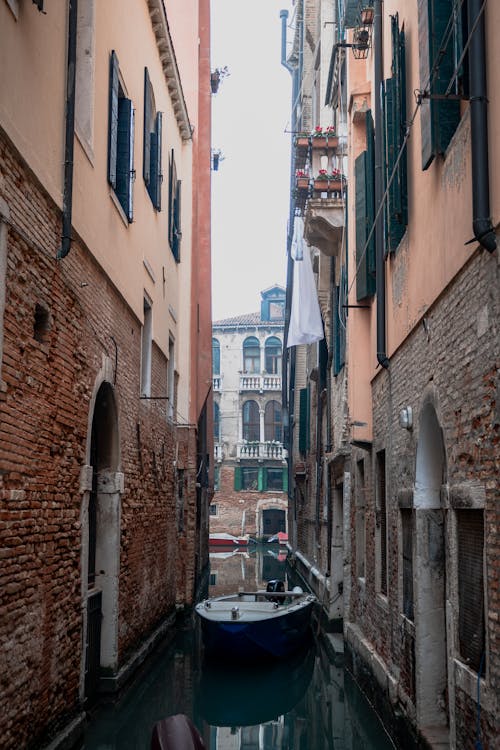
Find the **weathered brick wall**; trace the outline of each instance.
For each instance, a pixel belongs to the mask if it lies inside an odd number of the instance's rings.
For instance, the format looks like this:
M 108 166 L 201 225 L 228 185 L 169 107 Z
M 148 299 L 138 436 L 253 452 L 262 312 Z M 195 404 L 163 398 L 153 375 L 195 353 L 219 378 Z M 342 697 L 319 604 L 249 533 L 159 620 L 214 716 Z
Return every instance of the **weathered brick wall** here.
M 60 240 L 60 214 L 7 143 L 0 136 L 0 195 L 9 206 L 4 346 L 0 400 L 0 551 L 2 562 L 0 585 L 0 732 L 4 748 L 35 746 L 78 710 L 82 642 L 80 469 L 88 460 L 86 446 L 91 395 L 105 356 L 113 363 L 120 449 L 120 467 L 126 482 L 121 501 L 121 536 L 119 596 L 119 655 L 120 661 L 176 606 L 176 555 L 181 543 L 191 556 L 194 542 L 185 538 L 195 529 L 194 479 L 187 475 L 186 518 L 184 532 L 179 534 L 176 527 L 174 467 L 176 433 L 166 420 L 164 402 L 140 402 L 139 395 L 141 325 L 83 247 L 74 241 L 69 257 L 59 262 L 55 259 Z M 166 379 L 166 361 L 155 348 L 153 355 L 152 393 L 162 392 Z M 41 342 L 34 340 L 35 306 L 38 302 L 48 310 L 50 325 Z M 193 581 L 194 562 L 190 562 L 180 576 L 186 581 Z M 186 466 L 193 451 L 194 437 L 186 451 Z
M 425 325 L 418 325 L 398 351 L 392 356 L 389 370 L 380 373 L 373 383 L 374 423 L 373 459 L 378 450 L 385 448 L 387 464 L 388 521 L 388 606 L 384 609 L 375 593 L 376 557 L 375 553 L 374 466 L 365 471 L 367 492 L 366 513 L 366 585 L 364 594 L 358 585 L 353 565 L 351 615 L 380 655 L 402 673 L 401 679 L 410 696 L 412 679 L 411 649 L 400 631 L 398 511 L 397 495 L 400 490 L 414 487 L 420 408 L 424 391 L 430 384 L 437 395 L 437 407 L 445 448 L 448 486 L 452 486 L 468 480 L 480 482 L 485 491 L 485 539 L 487 582 L 487 612 L 488 648 L 487 681 L 493 693 L 498 693 L 500 672 L 498 608 L 500 544 L 497 533 L 499 500 L 500 439 L 499 387 L 500 343 L 498 324 L 500 317 L 500 275 L 497 254 L 475 253 L 468 264 L 426 315 Z M 474 699 L 457 689 L 455 716 L 457 720 L 457 747 L 472 747 L 477 708 Z M 398 423 L 400 408 L 410 404 L 414 410 L 414 430 L 403 430 Z M 483 706 L 484 747 L 493 747 L 493 718 Z M 351 519 L 353 534 L 353 560 L 355 548 L 355 517 L 353 508 Z M 367 454 L 353 448 L 352 463 Z M 451 552 L 447 536 L 448 565 Z
M 258 533 L 257 522 L 257 510 L 278 507 L 286 512 L 288 503 L 287 494 L 283 492 L 278 492 L 269 490 L 264 492 L 254 491 L 235 491 L 234 486 L 234 466 L 223 464 L 221 468 L 219 490 L 215 492 L 212 501 L 218 508 L 218 516 L 210 516 L 210 533 L 225 532 L 238 536 L 242 533 L 242 521 L 244 524 L 243 533 L 254 536 Z

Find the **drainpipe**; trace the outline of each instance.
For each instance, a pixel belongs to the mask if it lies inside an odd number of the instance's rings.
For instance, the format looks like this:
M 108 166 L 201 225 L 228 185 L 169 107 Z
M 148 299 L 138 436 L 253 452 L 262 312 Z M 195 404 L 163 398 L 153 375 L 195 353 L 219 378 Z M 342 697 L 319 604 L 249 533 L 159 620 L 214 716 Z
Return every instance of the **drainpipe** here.
M 375 141 L 374 145 L 375 159 L 375 209 L 378 214 L 375 229 L 376 261 L 376 317 L 377 361 L 383 367 L 388 369 L 389 361 L 386 352 L 386 305 L 384 243 L 383 224 L 383 211 L 379 211 L 384 191 L 383 187 L 382 128 L 381 95 L 383 50 L 382 49 L 382 25 L 381 0 L 374 0 L 373 50 L 374 54 L 374 82 L 375 104 L 374 109 Z
M 477 20 L 477 25 L 471 36 L 469 53 L 470 107 L 471 129 L 472 191 L 473 205 L 473 230 L 475 240 L 479 242 L 482 247 L 492 253 L 497 247 L 497 242 L 490 215 L 489 174 L 487 112 L 486 59 L 485 26 L 482 0 L 468 0 L 468 19 L 469 29 L 473 28 Z
M 78 0 L 69 0 L 68 37 L 67 66 L 66 97 L 65 143 L 63 203 L 62 228 L 62 243 L 57 255 L 57 259 L 65 258 L 69 254 L 71 243 L 72 215 L 73 172 L 74 164 L 74 136 L 75 102 L 76 52 L 77 22 L 77 12 Z

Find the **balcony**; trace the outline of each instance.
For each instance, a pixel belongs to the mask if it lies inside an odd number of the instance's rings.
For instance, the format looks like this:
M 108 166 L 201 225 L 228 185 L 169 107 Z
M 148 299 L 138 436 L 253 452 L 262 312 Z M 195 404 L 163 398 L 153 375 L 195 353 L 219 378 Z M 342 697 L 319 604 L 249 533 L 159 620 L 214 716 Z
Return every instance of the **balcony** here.
M 237 444 L 237 459 L 252 459 L 260 461 L 269 460 L 282 460 L 287 458 L 287 452 L 284 448 L 282 443 L 275 441 L 258 442 L 256 441 L 244 441 Z
M 262 393 L 266 391 L 272 391 L 277 392 L 281 391 L 282 385 L 281 375 L 267 374 L 263 374 L 259 375 L 255 374 L 240 374 L 240 384 L 239 388 L 240 392 L 249 391 Z
M 221 443 L 214 443 L 214 457 L 215 461 L 220 463 L 221 462 L 223 458 L 222 445 Z
M 213 391 L 216 392 L 220 392 L 221 390 L 222 377 L 219 375 L 214 375 L 213 378 Z

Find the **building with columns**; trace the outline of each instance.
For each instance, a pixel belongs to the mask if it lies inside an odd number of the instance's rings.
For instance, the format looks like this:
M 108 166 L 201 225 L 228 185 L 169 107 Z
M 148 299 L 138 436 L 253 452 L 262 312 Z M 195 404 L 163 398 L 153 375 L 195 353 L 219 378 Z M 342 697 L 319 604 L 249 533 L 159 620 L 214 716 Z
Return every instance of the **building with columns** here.
M 285 290 L 277 285 L 261 292 L 261 310 L 257 312 L 213 322 L 212 358 L 213 362 L 215 484 L 215 490 L 210 510 L 210 533 L 227 532 L 236 535 L 246 534 L 259 539 L 264 539 L 280 531 L 287 532 L 287 484 L 286 453 L 283 448 L 281 395 L 282 383 L 282 360 Z

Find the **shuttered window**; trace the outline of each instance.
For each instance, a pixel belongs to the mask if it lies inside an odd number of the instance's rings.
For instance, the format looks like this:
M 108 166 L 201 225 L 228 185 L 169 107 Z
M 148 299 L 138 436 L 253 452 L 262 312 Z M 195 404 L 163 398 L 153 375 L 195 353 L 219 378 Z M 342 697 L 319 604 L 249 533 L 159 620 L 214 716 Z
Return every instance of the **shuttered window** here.
M 375 293 L 375 270 L 374 266 L 375 252 L 375 239 L 374 232 L 372 232 L 368 245 L 366 243 L 373 225 L 374 219 L 374 168 L 366 149 L 355 159 L 355 198 L 356 232 L 356 296 L 359 301 L 371 296 Z
M 299 394 L 299 434 L 298 447 L 301 454 L 306 454 L 309 447 L 309 417 L 310 401 L 309 388 L 301 388 Z
M 240 491 L 242 488 L 242 486 L 241 467 L 237 466 L 234 471 L 234 487 L 235 491 Z
M 418 19 L 420 62 L 420 87 L 431 95 L 443 95 L 446 91 L 454 71 L 457 49 L 461 44 L 462 24 L 454 13 L 457 3 L 453 0 L 418 0 Z M 427 169 L 436 155 L 444 153 L 460 121 L 460 104 L 458 100 L 435 99 L 425 97 L 422 102 L 420 116 L 422 152 L 422 169 Z M 449 28 L 454 25 L 453 33 L 446 33 Z
M 413 511 L 410 509 L 401 509 L 402 550 L 403 595 L 403 614 L 409 619 L 413 621 L 414 617 L 413 582 Z
M 484 516 L 482 510 L 456 510 L 458 547 L 458 589 L 459 611 L 459 650 L 461 658 L 475 671 L 484 673 L 485 629 L 484 602 L 484 564 L 483 560 L 484 540 Z
M 177 179 L 177 172 L 174 153 L 172 148 L 169 169 L 169 243 L 176 262 L 180 262 L 180 246 L 182 234 L 181 227 L 181 181 Z
M 406 230 L 408 219 L 407 172 L 407 146 L 399 157 L 404 141 L 406 129 L 406 90 L 405 45 L 404 31 L 399 30 L 398 14 L 391 17 L 392 52 L 391 77 L 384 82 L 383 89 L 384 151 L 384 186 L 387 187 L 392 177 L 387 196 L 384 214 L 385 253 L 394 252 L 398 246 Z
M 346 342 L 345 331 L 346 321 L 345 310 L 342 306 L 345 302 L 347 298 L 347 291 L 346 286 L 347 284 L 345 267 L 342 266 L 339 284 L 334 287 L 334 300 L 335 308 L 333 312 L 334 345 L 333 358 L 333 373 L 335 376 L 339 374 L 345 363 L 345 346 Z
M 143 139 L 143 176 L 149 194 L 153 204 L 157 210 L 161 211 L 161 185 L 163 177 L 162 172 L 162 113 L 156 111 L 153 88 L 149 76 L 147 68 L 145 68 L 144 91 L 144 116 Z
M 262 476 L 262 472 L 259 468 L 249 467 L 241 467 L 241 489 L 246 490 L 258 490 L 261 488 Z
M 108 140 L 108 181 L 113 188 L 127 218 L 130 223 L 133 219 L 133 193 L 132 189 L 134 174 L 134 167 L 133 163 L 134 155 L 134 108 L 131 100 L 125 97 L 119 81 L 119 63 L 115 52 L 113 51 L 110 58 L 109 105 Z
M 385 451 L 381 451 L 377 453 L 377 483 L 378 519 L 379 549 L 379 589 L 382 594 L 387 595 L 387 514 L 386 491 L 386 462 Z

